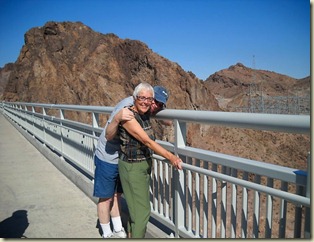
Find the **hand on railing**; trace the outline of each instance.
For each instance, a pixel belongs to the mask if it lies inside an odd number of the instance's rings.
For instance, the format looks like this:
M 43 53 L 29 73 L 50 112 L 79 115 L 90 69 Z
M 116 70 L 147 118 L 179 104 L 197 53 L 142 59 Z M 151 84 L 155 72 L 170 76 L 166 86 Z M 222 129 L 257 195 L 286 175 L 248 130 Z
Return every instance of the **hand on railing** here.
M 179 170 L 182 170 L 182 165 L 183 161 L 178 157 L 174 155 L 173 156 L 170 161 L 173 167 L 174 167 Z

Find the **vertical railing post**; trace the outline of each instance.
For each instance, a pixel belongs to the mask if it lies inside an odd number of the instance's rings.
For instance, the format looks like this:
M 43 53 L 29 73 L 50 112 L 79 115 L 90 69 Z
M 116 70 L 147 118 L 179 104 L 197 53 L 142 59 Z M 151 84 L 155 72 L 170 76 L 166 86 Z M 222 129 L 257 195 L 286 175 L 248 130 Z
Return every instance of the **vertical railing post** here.
M 99 113 L 92 112 L 92 124 L 93 128 L 98 128 L 99 126 Z M 97 145 L 98 139 L 93 139 L 93 153 L 94 153 L 97 147 Z M 96 136 L 96 133 L 94 129 L 93 132 L 93 136 Z M 95 168 L 94 166 L 94 162 L 91 164 L 93 165 L 93 169 Z
M 305 214 L 305 228 L 304 237 L 307 239 L 311 238 L 311 207 L 308 207 L 304 209 L 306 210 Z M 310 198 L 311 196 L 311 155 L 309 151 L 307 159 L 307 178 L 306 193 L 306 197 Z
M 64 155 L 64 150 L 63 135 L 63 124 L 62 120 L 64 120 L 64 112 L 60 107 L 59 113 L 61 121 L 60 122 L 60 140 L 61 148 L 60 146 L 61 150 L 61 159 L 63 159 Z
M 31 122 L 32 122 L 31 128 L 32 128 L 31 132 L 33 137 L 35 138 L 36 137 L 35 132 L 35 123 L 34 125 L 35 121 L 35 110 L 34 106 L 31 106 L 32 114 L 31 118 L 32 118 Z
M 42 110 L 43 118 L 43 127 L 42 125 L 43 133 L 43 143 L 44 141 L 43 145 L 46 146 L 47 139 L 46 136 L 46 118 L 45 120 L 46 114 L 46 110 L 43 106 Z
M 92 124 L 93 128 L 98 128 L 99 126 L 99 115 L 98 113 L 94 113 L 93 111 L 92 116 Z M 94 146 L 94 150 L 95 150 L 97 145 L 97 141 L 95 138 L 93 142 Z M 93 130 L 93 135 L 96 136 L 96 132 L 94 131 Z
M 25 120 L 28 118 L 26 112 L 27 114 L 27 108 L 28 107 L 24 106 L 24 112 L 23 109 L 22 105 L 15 105 L 12 107 L 14 107 L 13 109 L 19 114 L 17 118 L 18 119 L 20 120 L 18 122 L 20 126 L 25 127 L 25 122 L 28 122 L 26 121 Z M 24 118 L 24 121 L 23 124 L 22 121 L 21 122 L 22 118 Z M 16 119 L 16 123 L 17 121 Z
M 179 228 L 184 226 L 185 216 L 184 207 L 185 209 L 185 202 L 183 199 L 183 195 L 185 192 L 183 171 L 175 170 L 174 171 L 174 181 L 176 181 L 171 184 L 174 184 L 175 196 L 175 200 L 173 204 L 174 208 L 175 228 L 175 237 L 179 239 Z M 178 120 L 174 120 L 175 134 L 174 151 L 175 155 L 178 155 L 178 148 L 181 147 L 185 147 L 186 141 L 186 123 L 184 122 L 179 122 Z

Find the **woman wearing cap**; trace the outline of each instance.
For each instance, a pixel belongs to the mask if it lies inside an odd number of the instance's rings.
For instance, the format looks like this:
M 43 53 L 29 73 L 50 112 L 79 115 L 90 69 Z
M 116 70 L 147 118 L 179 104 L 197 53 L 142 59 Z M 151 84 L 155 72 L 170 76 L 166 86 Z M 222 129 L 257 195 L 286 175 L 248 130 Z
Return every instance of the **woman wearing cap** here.
M 147 83 L 140 83 L 135 89 L 133 93 L 134 105 L 129 107 L 129 110 L 133 112 L 135 118 L 130 120 L 121 121 L 119 125 L 119 134 L 121 150 L 119 153 L 119 163 L 118 163 L 120 178 L 122 185 L 125 198 L 128 206 L 130 217 L 129 231 L 132 238 L 144 238 L 148 221 L 150 216 L 150 199 L 149 195 L 150 175 L 152 164 L 152 155 L 153 151 L 169 160 L 172 165 L 178 169 L 182 169 L 182 160 L 170 152 L 166 150 L 154 141 L 153 131 L 150 122 L 150 109 L 151 105 L 154 100 L 154 89 Z

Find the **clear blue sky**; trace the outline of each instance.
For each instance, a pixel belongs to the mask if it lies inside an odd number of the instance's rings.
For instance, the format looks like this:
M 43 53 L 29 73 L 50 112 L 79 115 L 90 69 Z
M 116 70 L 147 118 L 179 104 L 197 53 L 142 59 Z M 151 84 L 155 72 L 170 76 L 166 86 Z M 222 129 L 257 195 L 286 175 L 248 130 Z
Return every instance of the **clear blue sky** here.
M 113 33 L 123 39 L 127 38 L 144 42 L 150 49 L 169 60 L 177 63 L 186 71 L 191 71 L 198 77 L 204 80 L 210 75 L 218 71 L 240 62 L 247 67 L 271 71 L 297 78 L 303 78 L 310 75 L 310 0 L 304 0 L 87 0 L 0 0 L 0 22 L 1 26 L 0 39 L 0 68 L 10 62 L 15 62 L 24 43 L 24 34 L 33 27 L 42 27 L 47 21 L 79 21 L 96 31 L 104 34 Z

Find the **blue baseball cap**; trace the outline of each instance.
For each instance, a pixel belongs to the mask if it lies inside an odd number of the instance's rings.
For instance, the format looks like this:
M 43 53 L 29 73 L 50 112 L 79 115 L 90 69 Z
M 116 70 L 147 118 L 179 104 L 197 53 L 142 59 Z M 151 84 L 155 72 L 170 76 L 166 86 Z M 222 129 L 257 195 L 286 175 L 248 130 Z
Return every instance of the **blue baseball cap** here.
M 158 86 L 154 86 L 154 91 L 155 97 L 154 97 L 157 101 L 163 103 L 166 107 L 166 103 L 167 101 L 169 96 L 168 95 L 168 91 L 164 87 Z

